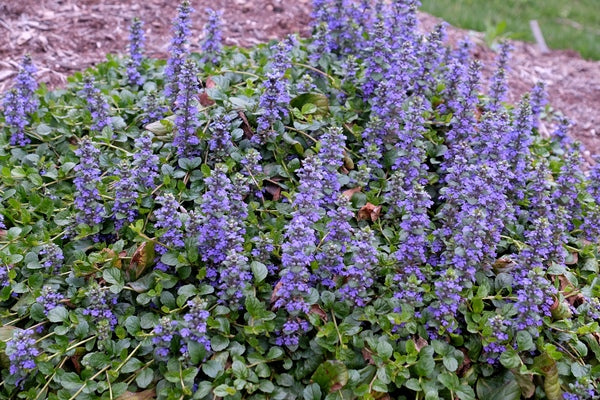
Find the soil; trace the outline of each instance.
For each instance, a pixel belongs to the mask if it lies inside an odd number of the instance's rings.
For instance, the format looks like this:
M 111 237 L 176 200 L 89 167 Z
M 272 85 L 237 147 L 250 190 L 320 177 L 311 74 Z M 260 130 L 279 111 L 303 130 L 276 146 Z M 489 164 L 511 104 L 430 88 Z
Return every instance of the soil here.
M 167 57 L 167 49 L 171 34 L 171 20 L 175 14 L 178 0 L 8 0 L 0 4 L 0 46 L 0 93 L 10 87 L 22 55 L 30 53 L 39 69 L 38 79 L 52 87 L 59 87 L 65 83 L 67 76 L 104 60 L 107 53 L 126 53 L 128 30 L 131 19 L 136 16 L 144 20 L 147 39 L 146 54 L 151 57 Z M 543 54 L 534 43 L 514 42 L 509 76 L 510 100 L 514 102 L 539 80 L 546 82 L 551 105 L 573 121 L 571 135 L 582 142 L 586 149 L 584 154 L 589 161 L 590 154 L 600 154 L 600 62 L 583 60 L 575 51 L 553 51 Z M 311 0 L 191 0 L 196 11 L 193 15 L 193 31 L 198 39 L 205 21 L 204 12 L 206 7 L 224 11 L 225 28 L 223 37 L 226 45 L 248 46 L 282 37 L 295 31 L 303 36 L 309 36 Z M 448 34 L 451 44 L 468 34 L 476 44 L 475 56 L 485 62 L 484 76 L 486 80 L 493 70 L 494 51 L 485 45 L 482 34 L 449 27 Z M 421 25 L 424 30 L 429 30 L 441 20 L 426 14 L 420 14 Z M 553 128 L 552 121 L 543 121 L 541 128 L 543 134 L 549 135 Z M 191 50 L 199 50 L 199 43 L 195 39 Z

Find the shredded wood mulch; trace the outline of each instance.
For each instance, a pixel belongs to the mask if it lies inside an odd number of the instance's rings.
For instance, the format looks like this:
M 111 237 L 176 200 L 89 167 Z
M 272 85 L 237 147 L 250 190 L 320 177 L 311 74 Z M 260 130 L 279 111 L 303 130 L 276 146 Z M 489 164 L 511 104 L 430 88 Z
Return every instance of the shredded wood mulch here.
M 52 87 L 59 87 L 65 83 L 67 76 L 104 60 L 107 53 L 125 54 L 130 20 L 137 16 L 145 22 L 147 55 L 151 57 L 167 57 L 167 49 L 171 34 L 171 21 L 176 12 L 177 1 L 157 0 L 11 0 L 0 5 L 0 53 L 0 93 L 10 87 L 22 55 L 26 53 L 31 54 L 39 71 L 38 79 Z M 583 60 L 573 51 L 552 51 L 543 55 L 534 44 L 513 41 L 514 49 L 510 64 L 512 68 L 509 75 L 510 100 L 514 102 L 540 79 L 546 82 L 551 105 L 573 121 L 572 136 L 582 141 L 586 149 L 585 156 L 589 160 L 591 154 L 600 154 L 600 62 Z M 310 0 L 192 0 L 195 39 L 192 50 L 199 50 L 198 42 L 205 20 L 205 7 L 224 11 L 225 29 L 224 35 L 225 44 L 247 46 L 283 37 L 288 33 L 299 32 L 303 37 L 309 34 Z M 492 72 L 495 53 L 486 46 L 480 34 L 449 27 L 448 34 L 451 44 L 469 35 L 476 44 L 475 56 L 485 62 L 484 86 Z M 440 19 L 421 13 L 421 23 L 424 30 L 430 30 Z M 549 135 L 554 128 L 552 121 L 544 121 L 541 128 L 543 134 Z

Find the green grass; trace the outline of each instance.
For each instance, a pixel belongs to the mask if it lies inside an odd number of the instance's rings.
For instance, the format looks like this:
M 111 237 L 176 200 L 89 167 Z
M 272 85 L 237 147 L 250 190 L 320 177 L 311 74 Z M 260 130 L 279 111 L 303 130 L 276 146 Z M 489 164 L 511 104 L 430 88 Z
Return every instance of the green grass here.
M 521 40 L 534 41 L 529 25 L 529 20 L 537 19 L 548 46 L 553 49 L 573 49 L 579 52 L 583 58 L 600 60 L 600 0 L 422 0 L 422 10 L 439 17 L 458 27 L 485 32 L 489 43 L 503 36 Z

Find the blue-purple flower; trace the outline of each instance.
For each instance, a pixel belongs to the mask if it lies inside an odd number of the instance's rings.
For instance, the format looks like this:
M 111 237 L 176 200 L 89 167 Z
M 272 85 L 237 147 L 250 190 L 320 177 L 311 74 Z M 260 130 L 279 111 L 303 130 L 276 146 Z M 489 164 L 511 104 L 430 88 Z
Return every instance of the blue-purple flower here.
M 222 11 L 217 11 L 207 8 L 206 13 L 208 16 L 208 20 L 204 28 L 204 38 L 201 45 L 203 58 L 202 57 L 203 63 L 210 62 L 216 65 L 219 63 L 220 57 L 222 50 L 222 46 L 221 42 L 222 38 Z
M 111 127 L 112 121 L 109 112 L 110 108 L 99 89 L 95 87 L 95 83 L 94 78 L 90 75 L 86 75 L 84 79 L 84 84 L 83 93 L 86 99 L 88 111 L 90 112 L 93 122 L 90 129 L 98 132 L 102 131 L 104 127 Z
M 36 368 L 36 357 L 41 354 L 40 350 L 36 347 L 36 341 L 34 337 L 33 338 L 34 332 L 32 329 L 14 329 L 12 338 L 6 342 L 6 346 L 5 353 L 8 357 L 9 363 L 9 373 L 13 376 L 17 377 L 16 382 L 17 386 L 22 381 L 28 377 L 32 370 Z
M 32 62 L 31 57 L 25 55 L 16 78 L 14 87 L 9 91 L 5 95 L 2 102 L 6 124 L 11 129 L 10 145 L 14 145 L 24 146 L 31 142 L 25 133 L 25 128 L 29 123 L 28 114 L 34 113 L 40 104 L 35 94 L 38 85 L 33 75 L 37 71 Z
M 165 84 L 164 95 L 174 103 L 179 93 L 179 83 L 181 80 L 179 76 L 189 52 L 189 40 L 191 24 L 190 14 L 195 10 L 190 6 L 189 0 L 183 0 L 177 10 L 177 15 L 173 22 L 173 36 L 169 47 L 170 55 L 165 68 Z
M 53 287 L 49 286 L 44 286 L 41 291 L 40 296 L 37 297 L 36 300 L 37 303 L 43 306 L 45 315 L 48 315 L 48 312 L 57 307 L 60 302 L 64 299 L 64 295 L 61 293 L 56 291 Z
M 127 72 L 129 83 L 132 85 L 137 85 L 141 86 L 143 84 L 144 80 L 140 72 L 142 59 L 143 59 L 143 54 L 145 39 L 143 28 L 143 23 L 139 18 L 134 18 L 130 27 L 129 36 L 129 51 L 130 57 L 127 63 Z
M 142 191 L 155 188 L 158 175 L 158 165 L 159 157 L 153 153 L 152 144 L 153 135 L 149 132 L 144 132 L 136 139 L 135 144 L 136 151 L 133 156 L 133 162 L 132 175 L 135 180 L 138 188 Z
M 191 158 L 199 154 L 199 148 L 200 140 L 196 132 L 199 125 L 197 114 L 198 114 L 197 101 L 196 96 L 198 92 L 199 86 L 197 78 L 197 67 L 195 63 L 192 59 L 187 59 L 181 68 L 179 75 L 176 108 L 175 131 L 173 143 L 179 157 L 186 158 Z
M 77 224 L 84 224 L 91 226 L 102 223 L 105 216 L 105 211 L 97 185 L 103 172 L 98 168 L 100 152 L 89 138 L 83 138 L 79 147 L 74 153 L 79 157 L 79 162 L 74 168 L 75 173 L 74 184 L 76 189 L 74 205 L 77 211 L 76 220 Z

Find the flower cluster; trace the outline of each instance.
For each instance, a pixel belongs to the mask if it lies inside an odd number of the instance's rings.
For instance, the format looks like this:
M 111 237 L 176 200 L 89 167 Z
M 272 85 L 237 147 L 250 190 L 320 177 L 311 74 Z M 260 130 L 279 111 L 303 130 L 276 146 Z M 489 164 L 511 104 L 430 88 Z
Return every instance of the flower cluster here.
M 141 122 L 142 125 L 146 125 L 153 122 L 161 120 L 165 115 L 167 111 L 167 107 L 162 104 L 161 100 L 155 91 L 150 91 L 147 95 L 144 101 L 143 106 L 144 112 L 144 116 Z
M 74 184 L 76 189 L 74 205 L 77 210 L 76 221 L 79 224 L 85 224 L 89 226 L 101 224 L 105 215 L 105 211 L 97 185 L 102 173 L 99 167 L 99 158 L 100 152 L 89 138 L 84 138 L 75 153 L 79 158 L 79 164 L 74 167 L 76 175 L 74 179 Z
M 31 140 L 25 136 L 25 128 L 29 123 L 27 115 L 35 112 L 39 106 L 39 102 L 35 94 L 38 85 L 34 77 L 36 69 L 32 62 L 31 57 L 26 55 L 23 59 L 17 76 L 15 80 L 15 84 L 13 89 L 7 92 L 2 102 L 6 123 L 11 129 L 12 133 L 10 139 L 10 145 L 26 146 Z
M 14 377 L 16 377 L 16 384 L 18 385 L 20 381 L 24 380 L 33 369 L 36 368 L 36 363 L 35 359 L 40 353 L 39 349 L 36 346 L 36 341 L 33 336 L 35 332 L 31 329 L 21 330 L 23 329 L 15 329 L 12 338 L 7 341 L 6 344 L 5 354 L 7 355 L 10 364 L 9 369 L 10 374 Z
M 282 251 L 280 279 L 272 296 L 276 299 L 273 305 L 275 309 L 284 308 L 291 317 L 288 321 L 288 325 L 282 332 L 282 342 L 296 343 L 298 337 L 306 326 L 303 322 L 298 322 L 297 316 L 302 313 L 308 313 L 309 305 L 306 300 L 310 290 L 310 278 L 309 267 L 315 256 L 317 239 L 315 231 L 312 225 L 320 219 L 319 207 L 321 202 L 323 186 L 323 173 L 322 163 L 319 158 L 313 156 L 305 158 L 304 165 L 298 173 L 300 180 L 297 194 L 293 204 L 296 210 L 292 214 L 292 219 L 285 229 L 284 235 L 285 241 L 281 247 Z
M 161 255 L 167 252 L 167 247 L 180 248 L 184 246 L 184 237 L 182 231 L 183 223 L 181 219 L 179 210 L 180 204 L 170 192 L 156 198 L 156 203 L 161 204 L 161 207 L 155 211 L 155 217 L 156 219 L 155 228 L 161 229 L 159 236 L 162 244 L 156 246 L 156 252 Z M 166 271 L 169 267 L 159 261 L 155 267 L 157 269 Z
M 222 37 L 222 11 L 215 11 L 207 7 L 206 12 L 208 16 L 208 21 L 204 28 L 204 38 L 201 46 L 203 54 L 203 63 L 210 62 L 214 64 L 218 64 L 222 50 L 222 43 L 221 45 Z
M 187 304 L 189 311 L 184 315 L 183 319 L 185 322 L 185 326 L 180 329 L 180 333 L 183 338 L 200 343 L 205 347 L 207 351 L 210 350 L 210 340 L 207 336 L 207 320 L 210 314 L 206 309 L 207 305 L 207 302 L 198 297 L 188 301 Z M 161 340 L 165 341 L 164 334 Z
M 191 14 L 194 10 L 190 5 L 189 0 L 183 0 L 177 9 L 178 13 L 173 22 L 173 36 L 169 47 L 170 55 L 165 68 L 165 84 L 164 95 L 174 103 L 179 93 L 179 84 L 181 80 L 179 76 L 189 52 L 188 46 L 189 42 L 191 22 Z
M 129 51 L 130 57 L 127 63 L 127 72 L 130 85 L 143 85 L 144 80 L 140 72 L 141 64 L 143 57 L 144 44 L 145 40 L 142 21 L 137 18 L 134 18 L 130 27 L 129 36 Z
M 232 145 L 231 140 L 230 125 L 228 119 L 225 117 L 219 117 L 211 122 L 210 127 L 211 135 L 208 143 L 210 151 L 214 154 L 226 154 Z
M 56 290 L 50 286 L 44 286 L 39 296 L 36 298 L 36 302 L 42 305 L 44 309 L 44 313 L 47 315 L 49 311 L 57 307 L 60 302 L 64 299 L 64 295 Z
M 115 201 L 113 207 L 113 212 L 116 230 L 120 230 L 125 224 L 133 222 L 138 213 L 135 206 L 138 195 L 136 191 L 135 177 L 127 164 L 123 164 L 113 173 L 117 176 L 121 176 L 115 185 Z
M 199 124 L 197 118 L 198 111 L 195 97 L 198 92 L 199 87 L 197 77 L 197 67 L 195 63 L 192 59 L 188 59 L 182 66 L 178 78 L 178 92 L 176 103 L 176 117 L 175 122 L 176 130 L 173 143 L 179 157 L 191 158 L 199 154 L 198 147 L 200 141 L 196 133 Z
M 109 291 L 107 287 L 103 287 L 94 282 L 89 285 L 85 293 L 86 295 L 86 307 L 82 312 L 83 314 L 91 317 L 94 324 L 98 326 L 105 324 L 112 330 L 117 323 L 117 318 L 113 311 L 114 306 L 117 304 L 117 297 L 111 293 Z
M 276 135 L 273 125 L 275 122 L 288 115 L 287 104 L 290 99 L 288 92 L 288 83 L 285 77 L 286 70 L 290 67 L 290 57 L 291 51 L 295 44 L 294 38 L 290 35 L 287 39 L 272 47 L 273 57 L 270 70 L 265 74 L 266 78 L 263 84 L 264 91 L 259 100 L 259 106 L 262 112 L 257 121 L 257 133 L 256 140 L 260 143 L 264 143 L 274 139 Z
M 370 299 L 368 296 L 368 292 L 374 282 L 372 272 L 378 264 L 374 234 L 369 228 L 357 230 L 353 235 L 351 249 L 352 259 L 352 263 L 345 268 L 342 272 L 345 282 L 339 290 L 342 299 L 348 300 L 356 306 L 365 306 Z
M 135 143 L 136 151 L 133 156 L 133 169 L 132 174 L 137 184 L 137 187 L 142 191 L 149 189 L 154 189 L 156 185 L 156 181 L 158 177 L 158 156 L 153 153 L 152 144 L 153 135 L 149 132 L 145 132 L 136 139 Z
M 41 255 L 40 264 L 54 275 L 60 270 L 63 265 L 64 259 L 64 255 L 62 249 L 57 245 L 53 243 L 44 245 L 39 252 L 40 257 Z
M 179 336 L 178 331 L 179 325 L 178 321 L 166 316 L 161 318 L 159 324 L 154 327 L 153 332 L 152 342 L 154 345 L 154 351 L 158 359 L 165 360 L 167 359 L 170 353 L 171 344 L 173 339 Z
M 95 83 L 94 78 L 90 75 L 86 75 L 84 82 L 83 93 L 86 99 L 88 111 L 90 112 L 93 123 L 90 128 L 93 131 L 101 132 L 106 127 L 111 127 L 112 121 L 109 112 L 110 108 L 99 89 L 95 87 Z

